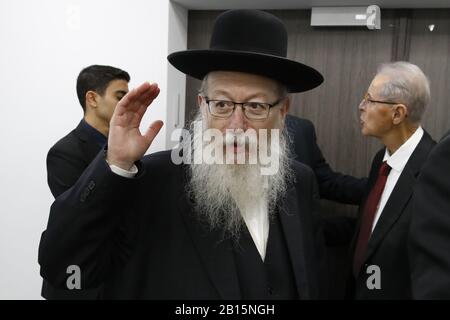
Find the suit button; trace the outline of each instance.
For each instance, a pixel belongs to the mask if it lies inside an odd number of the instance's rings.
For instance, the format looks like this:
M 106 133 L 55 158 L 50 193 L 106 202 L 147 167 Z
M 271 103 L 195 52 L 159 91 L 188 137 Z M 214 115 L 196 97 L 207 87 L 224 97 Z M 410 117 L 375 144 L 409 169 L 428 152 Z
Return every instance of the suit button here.
M 95 183 L 92 179 L 89 183 L 88 187 L 91 191 L 92 190 L 95 188 Z
M 87 188 L 85 188 L 82 193 L 80 197 L 80 200 L 81 202 L 85 202 L 90 192 L 91 191 Z

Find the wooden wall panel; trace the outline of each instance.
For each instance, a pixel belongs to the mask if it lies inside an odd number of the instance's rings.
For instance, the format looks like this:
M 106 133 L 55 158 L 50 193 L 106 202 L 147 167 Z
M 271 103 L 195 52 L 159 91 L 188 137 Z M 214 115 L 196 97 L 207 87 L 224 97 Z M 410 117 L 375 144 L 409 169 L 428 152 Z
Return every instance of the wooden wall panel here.
M 314 123 L 316 127 L 319 145 L 327 159 L 336 169 L 358 176 L 364 176 L 368 172 L 373 155 L 380 147 L 380 143 L 372 138 L 366 138 L 361 135 L 360 131 L 358 105 L 366 91 L 375 72 L 377 65 L 381 62 L 390 61 L 394 30 L 393 12 L 383 12 L 382 19 L 382 29 L 378 31 L 372 31 L 365 28 L 327 28 L 310 27 L 310 11 L 284 11 L 279 15 L 287 24 L 290 42 L 288 53 L 288 57 L 307 64 L 316 68 L 324 75 L 325 81 L 320 87 L 308 92 L 294 95 L 293 102 L 292 114 L 309 119 Z
M 428 77 L 430 81 L 431 95 L 431 102 L 428 110 L 426 110 L 423 121 L 424 128 L 429 131 L 432 136 L 438 139 L 446 132 L 450 129 L 450 26 L 450 9 L 425 9 L 423 10 L 413 10 L 411 17 L 410 42 L 409 61 L 418 65 Z M 433 32 L 430 32 L 428 25 L 435 24 Z

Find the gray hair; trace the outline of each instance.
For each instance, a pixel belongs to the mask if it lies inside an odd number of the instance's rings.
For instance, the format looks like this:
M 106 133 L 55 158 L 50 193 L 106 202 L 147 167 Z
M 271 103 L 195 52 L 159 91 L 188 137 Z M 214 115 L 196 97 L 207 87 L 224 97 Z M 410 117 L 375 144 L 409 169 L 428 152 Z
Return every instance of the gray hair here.
M 376 75 L 385 75 L 389 77 L 389 81 L 384 86 L 380 93 L 383 98 L 393 102 L 398 102 L 406 105 L 410 121 L 416 123 L 420 121 L 426 108 L 430 101 L 430 89 L 429 80 L 419 67 L 411 63 L 402 61 L 380 64 Z
M 199 88 L 198 93 L 202 95 L 202 94 L 205 95 L 207 91 L 207 82 L 209 73 L 205 75 L 201 83 L 200 90 Z

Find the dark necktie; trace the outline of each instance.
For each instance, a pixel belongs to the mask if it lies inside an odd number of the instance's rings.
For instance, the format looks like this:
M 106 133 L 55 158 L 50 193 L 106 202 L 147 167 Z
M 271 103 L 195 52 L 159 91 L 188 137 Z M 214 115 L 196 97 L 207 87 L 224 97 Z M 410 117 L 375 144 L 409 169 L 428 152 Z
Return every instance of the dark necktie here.
M 382 194 L 391 168 L 385 161 L 381 166 L 379 170 L 377 179 L 375 184 L 371 190 L 364 206 L 363 214 L 356 246 L 353 262 L 353 272 L 355 277 L 357 277 L 360 271 L 360 269 L 365 259 L 368 244 L 371 234 L 373 224 L 380 200 Z

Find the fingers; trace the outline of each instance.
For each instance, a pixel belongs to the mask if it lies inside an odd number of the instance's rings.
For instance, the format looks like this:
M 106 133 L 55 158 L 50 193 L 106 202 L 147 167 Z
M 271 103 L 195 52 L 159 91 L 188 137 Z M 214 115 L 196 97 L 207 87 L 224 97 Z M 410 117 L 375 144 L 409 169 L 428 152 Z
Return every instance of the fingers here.
M 135 88 L 136 92 L 136 95 L 141 95 L 147 91 L 150 88 L 155 85 L 158 86 L 155 84 L 150 84 L 149 82 L 145 82 Z
M 158 95 L 160 91 L 156 83 L 152 84 L 146 82 L 133 89 L 125 95 L 117 105 L 115 112 L 118 116 L 123 115 L 127 111 L 135 112 L 143 105 L 148 106 Z
M 134 110 L 132 116 L 128 119 L 133 119 L 128 123 L 131 125 L 137 127 L 139 127 L 141 121 L 146 111 L 149 106 L 158 95 L 160 91 L 157 87 L 155 91 L 148 91 L 140 98 L 138 103 L 137 104 L 139 105 L 138 109 Z
M 159 89 L 157 84 L 155 83 L 150 85 L 147 83 L 143 84 L 137 88 L 136 98 L 134 107 L 137 109 L 143 105 L 148 106 L 158 95 L 160 90 Z
M 136 98 L 137 92 L 137 88 L 135 88 L 131 90 L 117 103 L 114 113 L 115 115 L 120 116 L 124 114 L 122 113 L 125 113 L 129 105 L 130 106 Z
M 160 120 L 156 120 L 158 121 L 154 121 L 149 127 L 144 135 L 147 140 L 148 144 L 151 144 L 154 139 L 159 132 L 163 125 L 163 122 Z
M 159 88 L 154 89 L 156 90 L 149 91 L 144 94 L 141 98 L 139 102 L 139 108 L 135 111 L 140 115 L 138 116 L 143 116 L 147 108 L 159 94 L 160 90 Z

